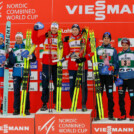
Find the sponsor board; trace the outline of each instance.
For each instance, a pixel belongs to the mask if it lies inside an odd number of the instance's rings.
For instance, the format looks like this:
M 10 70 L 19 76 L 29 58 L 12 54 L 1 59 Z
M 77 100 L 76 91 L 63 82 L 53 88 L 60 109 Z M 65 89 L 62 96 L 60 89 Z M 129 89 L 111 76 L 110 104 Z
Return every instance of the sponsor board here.
M 49 83 L 51 87 L 50 86 L 50 91 L 53 91 L 54 90 L 54 86 L 52 81 Z M 40 83 L 40 92 L 42 92 L 43 88 L 42 87 L 42 83 Z
M 70 89 L 70 84 L 68 83 L 62 83 L 62 91 L 69 91 Z
M 109 123 L 105 124 L 107 123 L 102 124 L 104 123 L 100 124 L 101 123 L 97 124 L 97 122 L 92 124 L 92 134 L 123 134 L 121 133 L 126 134 L 133 134 L 134 132 L 134 123 L 130 123 L 129 121 L 126 123 L 125 124 L 126 120 L 125 122 L 121 123 L 123 122 L 118 123 L 120 122 L 116 123 L 118 122 L 114 123 Z
M 88 69 L 92 69 L 92 64 L 91 60 L 88 60 Z
M 36 71 L 31 71 L 30 81 L 31 80 L 38 80 L 38 72 Z
M 38 72 L 36 71 L 31 71 L 30 81 L 31 80 L 38 80 Z M 9 72 L 9 80 L 13 80 L 13 75 L 12 77 L 13 72 Z
M 80 109 L 79 112 L 75 112 L 75 114 L 68 111 L 68 112 L 65 111 L 60 114 L 56 114 L 56 112 L 53 112 L 53 114 L 47 113 L 49 112 L 45 113 L 45 112 L 41 114 L 41 113 L 35 115 L 35 121 L 36 127 L 35 125 L 36 134 L 55 134 L 53 133 L 58 134 L 90 134 L 91 130 L 90 131 L 91 120 L 91 116 L 89 111 L 85 113 L 84 114 L 80 112 Z
M 69 83 L 62 83 L 62 91 L 69 91 L 70 90 L 70 86 Z M 53 82 L 51 82 L 52 86 L 51 88 L 53 92 L 54 88 Z M 40 83 L 40 91 L 42 91 L 42 83 Z M 50 91 L 51 91 L 51 90 L 50 89 Z
M 93 75 L 94 77 L 93 73 L 94 72 L 88 71 L 87 80 L 93 80 Z
M 9 80 L 13 80 L 13 75 L 12 77 L 13 72 L 9 71 Z
M 34 61 L 36 62 L 31 62 L 30 65 L 30 69 L 38 69 L 38 61 Z
M 115 21 L 120 22 L 125 20 L 126 21 L 131 21 L 132 23 L 132 17 L 134 13 L 134 5 L 132 2 L 132 1 L 127 2 L 127 4 L 124 2 L 123 2 L 120 0 L 118 2 L 114 2 L 111 0 L 108 1 L 104 0 L 89 1 L 85 0 L 81 1 L 80 0 L 76 1 L 72 1 L 70 0 L 68 1 L 64 1 L 60 4 L 59 5 L 60 1 L 54 1 L 54 5 L 53 7 L 55 11 L 53 14 L 54 18 L 55 19 L 59 19 L 57 20 L 63 22 L 62 19 L 66 22 L 70 22 L 70 20 L 73 22 L 94 22 L 100 22 L 100 21 L 104 22 L 108 21 L 109 23 L 112 19 L 113 23 Z M 64 16 L 61 14 L 64 10 Z M 56 11 L 56 9 L 57 8 L 60 10 Z M 79 19 L 79 16 L 81 16 L 81 19 Z M 57 13 L 58 15 L 58 16 L 56 15 Z M 129 15 L 128 17 L 126 16 Z M 64 17 L 64 20 L 63 18 Z
M 29 115 L 31 116 L 27 118 L 28 117 L 23 117 L 23 118 L 19 116 L 17 116 L 17 118 L 12 115 L 9 116 L 9 115 L 5 117 L 4 116 L 0 116 L 0 133 L 3 134 L 34 134 L 34 116 Z
M 29 91 L 38 91 L 38 86 L 37 82 L 30 82 L 30 86 Z M 13 84 L 13 82 L 9 82 L 8 91 L 14 91 Z M 22 83 L 21 85 L 21 89 L 19 90 L 22 90 Z

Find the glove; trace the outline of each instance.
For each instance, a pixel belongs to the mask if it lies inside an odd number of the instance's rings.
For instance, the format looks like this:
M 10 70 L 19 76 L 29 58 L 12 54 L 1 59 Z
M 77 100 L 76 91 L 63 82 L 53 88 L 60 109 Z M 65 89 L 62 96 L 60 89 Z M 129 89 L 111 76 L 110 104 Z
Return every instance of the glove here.
M 32 55 L 28 55 L 28 56 L 30 60 L 34 57 Z
M 64 56 L 61 60 L 61 62 L 62 64 L 65 60 Z
M 86 61 L 86 60 L 85 56 L 84 58 L 75 59 L 77 60 L 74 62 L 78 63 L 81 63 Z
M 45 37 L 48 37 L 48 33 L 49 32 L 45 33 Z
M 108 70 L 110 71 L 114 71 L 114 66 L 109 66 Z
M 86 34 L 86 31 L 83 27 L 82 31 L 82 35 L 85 31 Z
M 34 30 L 37 31 L 38 31 L 39 27 L 39 26 L 35 24 L 34 26 Z
M 40 23 L 42 22 L 37 22 L 34 26 L 34 30 L 37 30 L 35 31 L 40 30 L 44 28 L 44 24 Z

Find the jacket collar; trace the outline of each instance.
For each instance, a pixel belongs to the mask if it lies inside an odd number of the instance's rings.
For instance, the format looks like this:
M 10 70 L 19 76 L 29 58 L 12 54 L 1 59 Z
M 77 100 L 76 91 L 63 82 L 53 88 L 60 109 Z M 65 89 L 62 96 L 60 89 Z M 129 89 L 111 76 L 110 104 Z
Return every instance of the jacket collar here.
M 71 38 L 76 40 L 80 39 L 82 35 L 80 33 L 76 36 L 75 37 L 72 33 Z
M 25 45 L 23 41 L 22 44 L 19 44 L 15 43 L 15 48 L 20 48 L 18 49 L 25 48 Z
M 102 46 L 105 48 L 110 48 L 111 46 L 111 44 L 106 45 L 105 46 L 103 42 Z
M 131 51 L 129 47 L 127 50 L 123 50 L 124 53 L 129 52 Z

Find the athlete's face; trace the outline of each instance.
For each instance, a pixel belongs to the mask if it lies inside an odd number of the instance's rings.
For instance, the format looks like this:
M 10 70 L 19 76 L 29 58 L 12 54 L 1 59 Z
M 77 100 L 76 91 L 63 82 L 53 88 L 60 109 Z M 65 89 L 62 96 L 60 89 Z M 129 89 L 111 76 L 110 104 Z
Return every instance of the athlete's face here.
M 79 32 L 78 28 L 73 28 L 72 31 L 73 36 L 77 36 L 79 33 Z
M 0 45 L 2 45 L 4 40 L 2 39 L 4 38 L 0 37 Z
M 23 40 L 22 42 L 22 37 L 18 36 L 16 38 L 16 43 L 18 44 L 22 44 Z
M 56 34 L 58 31 L 59 30 L 55 27 L 52 27 L 51 30 L 52 34 Z
M 125 43 L 124 44 L 123 42 L 122 47 L 125 52 L 129 47 L 129 45 Z
M 109 37 L 104 37 L 103 40 L 104 45 L 107 45 L 111 43 L 109 42 L 111 42 Z

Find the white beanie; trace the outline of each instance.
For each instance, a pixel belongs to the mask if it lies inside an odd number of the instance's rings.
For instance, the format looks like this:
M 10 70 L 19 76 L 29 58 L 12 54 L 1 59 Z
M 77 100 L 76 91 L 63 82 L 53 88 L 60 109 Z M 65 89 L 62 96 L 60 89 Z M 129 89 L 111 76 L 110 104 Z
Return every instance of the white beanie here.
M 15 39 L 17 37 L 21 37 L 23 41 L 23 34 L 21 32 L 17 32 L 15 36 Z
M 51 25 L 51 30 L 53 26 L 54 27 L 58 29 L 59 29 L 59 25 L 55 22 L 54 21 Z

